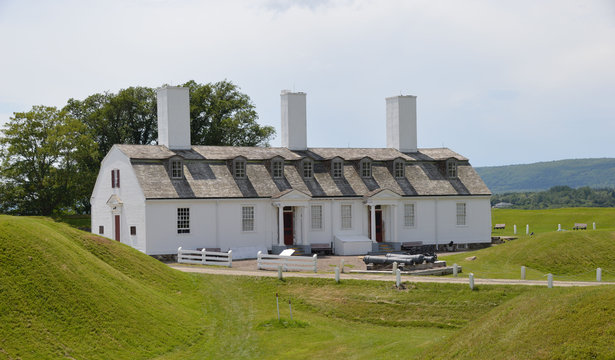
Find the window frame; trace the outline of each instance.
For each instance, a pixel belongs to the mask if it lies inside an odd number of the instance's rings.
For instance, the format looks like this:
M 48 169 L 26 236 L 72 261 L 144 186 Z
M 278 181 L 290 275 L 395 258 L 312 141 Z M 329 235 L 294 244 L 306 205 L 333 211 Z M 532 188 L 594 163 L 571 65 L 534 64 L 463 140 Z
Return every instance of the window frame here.
M 456 205 L 456 226 L 462 227 L 467 226 L 467 204 L 464 202 L 457 202 Z
M 132 225 L 129 227 L 130 231 L 130 235 L 132 236 L 136 236 L 137 235 L 136 226 L 134 225 Z
M 241 229 L 242 233 L 256 232 L 255 209 L 255 205 L 246 204 L 241 206 Z
M 456 160 L 454 159 L 450 159 L 446 161 L 446 174 L 448 179 L 454 179 L 458 178 L 458 165 Z
M 416 226 L 416 204 L 414 203 L 404 203 L 404 227 L 407 228 L 415 228 Z M 412 208 L 410 215 L 408 209 Z M 409 219 L 411 219 L 411 223 L 410 224 Z
M 307 158 L 302 161 L 301 172 L 303 178 L 306 179 L 312 179 L 314 176 L 314 163 L 312 159 Z
M 401 159 L 396 159 L 393 163 L 393 174 L 396 179 L 401 179 L 405 178 L 405 161 Z M 400 166 L 399 170 L 398 166 Z
M 361 160 L 359 165 L 360 175 L 363 178 L 371 178 L 372 176 L 372 160 L 368 158 L 365 158 Z
M 310 206 L 311 229 L 311 230 L 316 231 L 320 231 L 324 229 L 323 216 L 323 208 L 322 204 L 314 204 Z M 314 211 L 315 209 L 319 209 L 315 217 L 315 213 Z
M 244 157 L 239 157 L 234 159 L 232 165 L 232 169 L 233 177 L 236 179 L 246 179 L 247 175 L 247 159 L 243 158 Z
M 284 160 L 280 159 L 274 159 L 276 160 L 272 160 L 271 166 L 271 170 L 272 178 L 277 179 L 283 179 L 284 177 Z
M 190 207 L 177 207 L 176 216 L 177 214 L 176 222 L 177 234 L 190 234 Z
M 341 204 L 340 207 L 340 228 L 343 230 L 351 230 L 352 228 L 352 204 Z M 349 213 L 345 213 L 345 209 L 347 209 Z
M 344 164 L 343 160 L 339 159 L 336 159 L 331 161 L 331 175 L 333 179 L 338 179 L 343 178 L 344 172 Z M 336 166 L 340 166 L 337 169 Z
M 170 170 L 171 178 L 174 179 L 182 179 L 183 177 L 183 161 L 180 159 L 174 159 L 170 161 Z M 176 164 L 180 164 L 178 168 L 175 167 Z M 179 174 L 180 175 L 176 175 L 176 170 Z
M 99 235 L 104 235 L 104 225 L 99 225 Z
M 111 169 L 111 187 L 114 188 L 120 188 L 120 169 L 115 168 L 117 169 Z

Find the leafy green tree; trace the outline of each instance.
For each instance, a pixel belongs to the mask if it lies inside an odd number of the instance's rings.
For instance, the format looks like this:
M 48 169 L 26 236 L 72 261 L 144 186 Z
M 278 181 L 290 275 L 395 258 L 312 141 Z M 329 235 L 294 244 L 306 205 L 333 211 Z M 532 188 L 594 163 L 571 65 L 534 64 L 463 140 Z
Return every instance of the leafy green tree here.
M 15 114 L 5 126 L 0 137 L 0 160 L 2 164 L 0 171 L 0 211 L 28 215 L 52 215 L 53 211 L 66 210 L 74 210 L 84 205 L 78 201 L 90 194 L 95 176 L 86 165 L 97 160 L 96 145 L 88 134 L 85 126 L 80 121 L 53 107 L 35 106 L 29 111 Z

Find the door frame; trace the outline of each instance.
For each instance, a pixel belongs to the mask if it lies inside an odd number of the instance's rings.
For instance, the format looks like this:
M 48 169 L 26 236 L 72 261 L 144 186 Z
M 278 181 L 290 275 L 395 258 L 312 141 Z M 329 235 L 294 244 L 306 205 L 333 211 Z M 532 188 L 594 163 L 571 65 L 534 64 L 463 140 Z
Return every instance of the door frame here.
M 283 229 L 284 245 L 294 245 L 295 239 L 294 235 L 295 231 L 294 221 L 295 215 L 294 207 L 288 206 L 283 207 Z

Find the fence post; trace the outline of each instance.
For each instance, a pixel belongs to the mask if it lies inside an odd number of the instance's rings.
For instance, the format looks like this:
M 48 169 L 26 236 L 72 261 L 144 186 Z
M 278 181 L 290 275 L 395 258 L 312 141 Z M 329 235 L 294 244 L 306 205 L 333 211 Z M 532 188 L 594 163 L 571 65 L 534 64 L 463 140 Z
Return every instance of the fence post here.
M 474 288 L 474 275 L 475 274 L 471 273 L 469 275 L 469 286 L 472 291 Z
M 344 265 L 344 259 L 341 259 L 340 264 L 340 268 L 342 273 L 346 272 L 344 270 L 345 263 Z
M 204 247 L 201 251 L 202 260 L 201 261 L 203 265 L 207 265 L 206 256 L 207 258 L 206 250 Z
M 547 276 L 548 278 L 548 288 L 553 288 L 553 276 L 550 272 Z
M 515 225 L 517 224 L 513 225 L 514 233 L 515 236 L 517 233 L 517 225 Z
M 317 273 L 317 254 L 314 254 L 313 257 L 313 269 L 314 273 Z
M 232 266 L 232 250 L 229 250 L 228 253 L 228 267 L 231 268 Z
M 257 256 L 257 269 L 260 270 L 261 268 L 261 261 L 262 251 L 258 251 Z
M 279 280 L 283 280 L 283 277 L 282 266 L 278 266 L 278 278 Z
M 340 281 L 340 270 L 338 266 L 336 266 L 335 269 L 335 279 L 336 283 L 339 283 Z
M 526 224 L 526 235 L 529 235 L 529 224 Z
M 399 290 L 401 283 L 401 273 L 400 269 L 396 269 L 396 285 Z
M 561 224 L 558 224 L 558 231 L 561 231 Z
M 521 266 L 521 279 L 524 280 L 525 280 L 526 276 L 526 268 L 525 266 Z
M 180 259 L 181 257 L 181 253 L 182 247 L 180 247 L 182 246 L 178 247 L 177 262 L 180 263 L 181 263 Z
M 396 274 L 397 270 L 398 270 L 398 266 L 397 262 L 393 262 L 392 267 L 392 274 Z
M 458 276 L 458 265 L 459 264 L 455 263 L 453 265 L 453 276 L 456 277 Z
M 597 268 L 596 275 L 596 280 L 597 282 L 601 282 L 602 274 L 602 270 L 601 268 Z
M 597 223 L 593 222 L 593 230 L 596 230 L 596 224 Z

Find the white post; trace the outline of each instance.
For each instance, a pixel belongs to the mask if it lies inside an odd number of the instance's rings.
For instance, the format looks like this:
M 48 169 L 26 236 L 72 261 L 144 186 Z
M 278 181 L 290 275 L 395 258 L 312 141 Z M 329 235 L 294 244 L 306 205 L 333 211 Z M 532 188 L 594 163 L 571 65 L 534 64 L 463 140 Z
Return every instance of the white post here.
M 314 254 L 313 257 L 313 269 L 314 273 L 317 273 L 317 254 Z
M 283 280 L 283 275 L 282 266 L 278 266 L 278 278 L 279 280 Z
M 470 273 L 469 276 L 469 286 L 472 291 L 474 288 L 474 277 L 473 273 Z
M 524 280 L 525 280 L 526 276 L 526 268 L 525 266 L 521 266 L 521 279 Z
M 593 230 L 596 230 L 596 224 L 597 223 L 593 222 Z
M 529 224 L 527 224 L 526 227 L 526 235 L 529 235 Z
M 514 231 L 514 235 L 518 234 L 517 233 L 517 225 L 515 225 L 517 224 L 513 225 Z
M 397 262 L 393 262 L 392 269 L 392 274 L 396 274 L 397 270 L 398 270 L 398 266 Z
M 346 272 L 345 271 L 344 268 L 345 264 L 344 263 L 344 259 L 341 259 L 340 264 L 340 268 L 342 273 Z
M 558 224 L 558 231 L 561 231 L 561 224 Z
M 550 272 L 547 276 L 548 276 L 548 288 L 553 288 L 553 276 Z
M 397 288 L 400 288 L 401 282 L 401 273 L 400 269 L 396 269 L 396 284 Z
M 228 267 L 231 268 L 232 266 L 232 250 L 229 250 L 228 253 Z
M 207 265 L 206 256 L 206 250 L 204 247 L 201 251 L 202 260 L 201 261 L 203 265 Z
M 178 247 L 178 252 L 177 259 L 178 263 L 182 263 L 181 262 L 180 260 L 182 247 Z
M 371 229 L 370 236 L 372 242 L 376 242 L 376 235 L 375 216 L 375 205 L 369 205 L 370 209 L 370 231 Z
M 261 268 L 261 263 L 262 251 L 258 251 L 257 256 L 257 269 L 260 270 Z
M 277 310 L 278 322 L 280 319 L 279 305 L 278 294 L 279 293 L 276 293 L 276 306 Z
M 336 283 L 339 283 L 340 281 L 340 268 L 336 266 L 335 269 L 335 279 Z
M 596 275 L 596 280 L 597 282 L 601 282 L 602 274 L 602 270 L 601 268 L 597 268 Z
M 458 276 L 458 265 L 459 264 L 455 263 L 453 265 L 453 276 L 456 277 Z
M 283 207 L 281 203 L 278 207 L 278 245 L 283 247 L 284 243 L 284 228 L 283 211 Z

